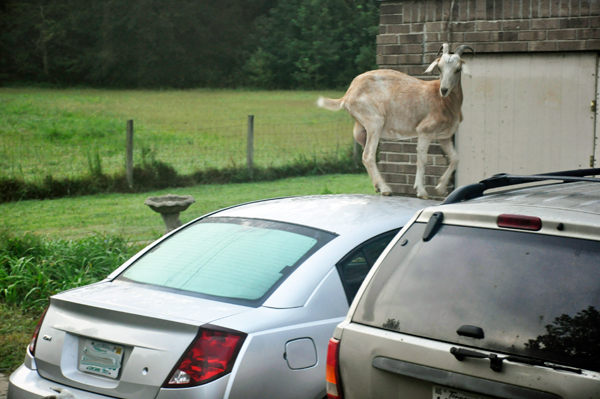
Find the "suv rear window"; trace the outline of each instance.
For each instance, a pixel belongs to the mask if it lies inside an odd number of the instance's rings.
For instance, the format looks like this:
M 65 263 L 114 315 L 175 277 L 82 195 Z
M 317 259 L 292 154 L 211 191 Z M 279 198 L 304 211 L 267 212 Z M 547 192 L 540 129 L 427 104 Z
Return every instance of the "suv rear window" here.
M 593 241 L 502 230 L 444 225 L 429 242 L 422 241 L 425 224 L 415 223 L 402 237 L 384 260 L 361 299 L 353 318 L 355 322 L 417 336 L 489 350 L 530 357 L 592 370 L 600 370 L 600 243 Z M 485 338 L 477 339 L 459 336 L 456 331 L 463 325 L 477 326 L 484 330 Z
M 174 289 L 237 303 L 257 306 L 304 261 L 312 254 L 336 236 L 334 234 L 301 226 L 263 220 L 236 218 L 206 218 L 180 231 L 140 258 L 120 275 L 119 279 Z

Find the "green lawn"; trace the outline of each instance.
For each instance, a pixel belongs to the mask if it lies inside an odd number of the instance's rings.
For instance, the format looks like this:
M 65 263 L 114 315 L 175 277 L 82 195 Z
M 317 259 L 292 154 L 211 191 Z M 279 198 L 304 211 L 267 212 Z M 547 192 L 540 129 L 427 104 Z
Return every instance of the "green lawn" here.
M 247 183 L 223 185 L 206 185 L 138 194 L 112 194 L 38 201 L 28 201 L 0 204 L 0 221 L 2 228 L 14 234 L 29 232 L 58 238 L 75 239 L 97 232 L 105 234 L 119 234 L 134 242 L 154 240 L 163 233 L 164 225 L 160 216 L 143 204 L 146 197 L 167 194 L 192 195 L 196 201 L 188 210 L 181 214 L 181 222 L 186 222 L 214 210 L 239 203 L 273 197 L 313 194 L 361 193 L 375 194 L 367 173 L 357 175 L 330 175 L 311 177 L 290 178 L 271 182 Z
M 171 164 L 179 173 L 189 174 L 207 167 L 223 167 L 246 165 L 247 115 L 255 115 L 254 142 L 254 164 L 263 166 L 282 165 L 300 156 L 308 157 L 329 155 L 348 149 L 352 142 L 352 120 L 345 112 L 334 113 L 315 107 L 318 95 L 340 98 L 343 92 L 263 91 L 208 90 L 123 90 L 77 89 L 0 88 L 0 176 L 15 177 L 34 180 L 50 175 L 56 178 L 77 177 L 95 170 L 95 162 L 98 158 L 103 172 L 111 174 L 124 170 L 126 120 L 134 119 L 134 162 L 138 164 L 153 158 Z

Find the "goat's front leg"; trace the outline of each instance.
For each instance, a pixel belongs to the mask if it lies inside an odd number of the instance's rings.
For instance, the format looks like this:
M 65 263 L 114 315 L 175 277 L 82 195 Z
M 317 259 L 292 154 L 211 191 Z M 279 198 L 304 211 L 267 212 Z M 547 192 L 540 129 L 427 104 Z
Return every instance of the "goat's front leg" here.
M 449 166 L 448 167 L 440 179 L 435 189 L 440 195 L 445 195 L 447 192 L 447 186 L 452 175 L 452 174 L 456 169 L 458 164 L 459 158 L 456 150 L 453 143 L 452 138 L 446 139 L 438 139 L 439 142 L 442 149 L 448 158 L 449 162 Z
M 417 150 L 417 168 L 415 180 L 414 187 L 417 191 L 417 197 L 424 199 L 428 199 L 428 194 L 424 186 L 424 175 L 425 167 L 427 160 L 427 156 L 428 150 L 431 140 L 428 135 L 424 134 L 420 134 L 418 137 Z
M 376 161 L 376 153 L 379 140 L 379 130 L 367 130 L 367 135 L 362 158 L 363 163 L 365 166 L 370 177 L 375 190 L 385 196 L 391 196 L 392 192 L 388 185 L 386 184 L 377 168 Z

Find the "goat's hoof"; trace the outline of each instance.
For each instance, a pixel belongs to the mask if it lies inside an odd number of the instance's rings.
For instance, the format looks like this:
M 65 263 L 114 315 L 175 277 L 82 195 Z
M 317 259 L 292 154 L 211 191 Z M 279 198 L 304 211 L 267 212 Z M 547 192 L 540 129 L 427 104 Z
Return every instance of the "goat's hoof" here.
M 427 191 L 424 189 L 417 189 L 417 197 L 423 199 L 428 199 L 429 197 Z
M 438 184 L 435 188 L 435 190 L 439 195 L 444 196 L 447 194 L 447 190 L 446 185 L 442 185 Z
M 382 194 L 380 195 L 387 196 L 392 196 L 392 192 L 390 191 L 384 191 L 380 193 Z

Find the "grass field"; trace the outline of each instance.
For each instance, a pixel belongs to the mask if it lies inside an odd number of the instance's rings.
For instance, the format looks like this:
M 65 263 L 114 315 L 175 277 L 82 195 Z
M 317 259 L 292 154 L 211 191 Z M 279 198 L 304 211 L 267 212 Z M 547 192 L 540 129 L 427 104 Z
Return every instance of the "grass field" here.
M 125 160 L 125 142 L 126 120 L 134 119 L 134 162 L 140 164 L 149 159 L 157 159 L 172 165 L 181 175 L 208 168 L 246 165 L 247 115 L 255 115 L 255 165 L 278 166 L 299 157 L 313 157 L 330 156 L 348 149 L 352 142 L 352 121 L 345 112 L 334 113 L 317 108 L 315 104 L 318 94 L 339 99 L 343 92 L 240 91 L 224 90 L 178 90 L 156 91 L 130 90 L 9 88 L 0 88 L 0 177 L 15 177 L 33 181 L 51 174 L 54 178 L 75 177 L 100 171 L 110 174 L 123 171 Z
M 47 235 L 52 238 L 77 239 L 96 232 L 104 234 L 118 234 L 134 242 L 154 240 L 163 233 L 164 225 L 160 216 L 143 204 L 146 197 L 167 194 L 192 195 L 196 202 L 180 216 L 183 223 L 214 210 L 239 203 L 260 199 L 283 196 L 317 194 L 360 193 L 375 194 L 367 173 L 355 175 L 331 175 L 312 177 L 289 178 L 270 182 L 231 184 L 227 185 L 207 185 L 137 194 L 111 194 L 39 201 L 34 200 L 0 204 L 0 214 L 1 228 L 16 234 L 31 233 Z

